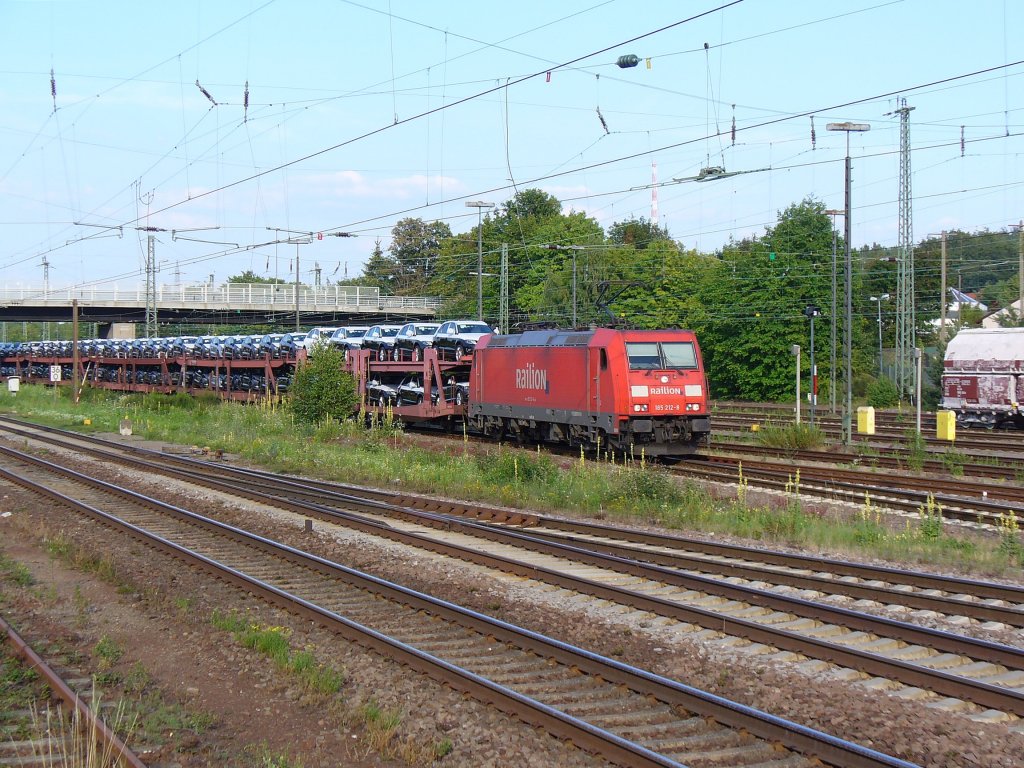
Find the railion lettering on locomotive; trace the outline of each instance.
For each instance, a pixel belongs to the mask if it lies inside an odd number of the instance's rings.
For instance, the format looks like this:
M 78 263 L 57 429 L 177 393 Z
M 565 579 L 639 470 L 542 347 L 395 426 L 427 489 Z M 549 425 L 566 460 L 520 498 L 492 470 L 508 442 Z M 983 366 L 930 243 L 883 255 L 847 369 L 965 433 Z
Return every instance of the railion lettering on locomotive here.
M 515 385 L 517 389 L 536 390 L 548 392 L 548 384 L 547 369 L 537 369 L 533 363 L 529 363 L 525 368 L 519 368 L 515 369 Z
M 651 387 L 649 391 L 651 395 L 682 395 L 683 391 L 681 387 L 661 386 L 663 387 Z

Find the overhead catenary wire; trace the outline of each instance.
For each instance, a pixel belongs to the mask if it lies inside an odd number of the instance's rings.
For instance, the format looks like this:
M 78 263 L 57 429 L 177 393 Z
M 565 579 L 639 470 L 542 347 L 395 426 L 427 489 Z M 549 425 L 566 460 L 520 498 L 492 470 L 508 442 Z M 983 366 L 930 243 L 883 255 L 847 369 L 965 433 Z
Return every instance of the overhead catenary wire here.
M 505 91 L 506 97 L 506 99 L 508 95 L 508 91 L 507 90 Z M 475 192 L 474 194 L 476 194 Z

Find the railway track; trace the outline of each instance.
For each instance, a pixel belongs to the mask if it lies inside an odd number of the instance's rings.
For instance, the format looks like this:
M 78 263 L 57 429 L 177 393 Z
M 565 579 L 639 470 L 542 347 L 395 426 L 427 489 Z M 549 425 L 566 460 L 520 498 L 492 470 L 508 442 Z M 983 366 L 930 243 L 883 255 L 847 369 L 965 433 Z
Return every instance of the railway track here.
M 733 484 L 745 481 L 756 486 L 862 505 L 868 500 L 875 506 L 916 514 L 930 506 L 940 509 L 943 518 L 971 526 L 1002 530 L 1003 521 L 1011 515 L 1020 518 L 1024 513 L 1024 489 L 1019 486 L 910 475 L 904 472 L 892 475 L 861 469 L 786 464 L 732 456 L 711 455 L 705 463 L 686 463 L 673 467 L 672 471 L 682 475 Z
M 812 558 L 770 553 L 574 522 L 306 480 L 298 480 L 134 449 L 129 452 L 149 459 L 130 458 L 123 447 L 107 444 L 100 449 L 72 436 L 75 450 L 94 450 L 111 461 L 119 455 L 134 466 L 232 493 L 397 541 L 616 602 L 680 622 L 680 633 L 710 630 L 743 639 L 753 653 L 778 649 L 845 666 L 878 686 L 900 680 L 909 692 L 939 706 L 962 707 L 965 701 L 1015 717 L 1023 714 L 1024 669 L 1020 649 L 984 642 L 827 605 L 817 596 L 834 595 L 1024 627 L 1024 591 L 1018 588 Z M 814 601 L 782 593 L 794 590 L 815 596 Z M 621 587 L 622 573 L 636 578 L 628 589 Z M 508 530 L 509 522 L 526 530 Z
M 953 449 L 960 451 L 981 451 L 1018 461 L 1024 453 L 1024 430 L 996 430 L 958 429 L 955 441 L 940 440 L 935 435 L 935 420 L 933 415 L 929 420 L 922 418 L 922 437 L 928 450 L 938 452 Z M 751 425 L 768 423 L 781 424 L 791 424 L 793 410 L 791 405 L 788 410 L 766 409 L 758 411 L 735 411 L 716 408 L 711 415 L 713 434 L 720 435 L 724 430 L 732 434 L 749 434 Z M 915 430 L 915 421 L 912 416 L 901 421 L 891 420 L 884 416 L 879 420 L 876 413 L 875 433 L 871 435 L 853 434 L 853 443 L 868 445 L 905 445 L 908 440 L 908 434 Z M 818 414 L 814 424 L 829 438 L 839 442 L 842 436 L 842 418 Z
M 631 766 L 682 766 L 692 761 L 766 768 L 810 768 L 821 763 L 854 768 L 906 767 L 910 764 L 567 644 L 402 587 L 160 501 L 7 448 L 3 452 L 3 478 L 60 505 L 70 507 L 121 535 L 130 537 L 332 631 L 574 743 L 615 763 Z
M 915 471 L 906 453 L 895 451 L 873 455 L 832 449 L 827 451 L 813 450 L 789 450 L 750 443 L 733 442 L 717 439 L 712 441 L 712 448 L 717 451 L 761 458 L 773 458 L 790 462 L 796 461 L 834 465 L 839 464 L 858 466 L 863 468 L 895 470 L 900 472 Z M 983 478 L 1014 482 L 1019 482 L 1024 475 L 1024 465 L 1016 463 L 1012 465 L 980 462 L 975 455 L 972 460 L 961 463 L 932 459 L 924 460 L 917 471 L 949 476 L 954 474 L 953 468 L 963 476 L 969 478 Z
M 21 693 L 15 698 L 25 706 L 0 712 L 0 765 L 24 768 L 44 768 L 57 764 L 67 765 L 114 766 L 121 768 L 146 768 L 141 760 L 88 704 L 93 699 L 94 685 L 90 675 L 62 664 L 51 664 L 44 657 L 49 656 L 47 643 L 28 641 L 4 619 L 0 616 L 0 641 L 11 663 L 19 665 L 18 671 L 4 676 L 5 685 L 19 688 Z M 48 709 L 56 703 L 65 713 L 64 718 L 48 716 Z M 7 688 L 5 695 L 15 699 L 14 692 Z

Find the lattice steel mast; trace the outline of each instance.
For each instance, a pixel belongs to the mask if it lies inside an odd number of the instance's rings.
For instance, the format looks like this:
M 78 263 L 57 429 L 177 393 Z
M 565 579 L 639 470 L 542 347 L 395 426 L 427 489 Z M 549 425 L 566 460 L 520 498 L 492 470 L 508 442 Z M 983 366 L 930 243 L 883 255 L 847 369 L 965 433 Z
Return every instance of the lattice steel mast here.
M 900 115 L 900 152 L 897 281 L 896 313 L 897 319 L 896 338 L 895 383 L 903 396 L 914 392 L 916 332 L 914 249 L 912 215 L 912 193 L 911 182 L 909 114 L 914 108 L 906 106 L 906 99 L 901 99 L 901 106 L 893 112 Z
M 158 334 L 158 329 L 156 299 L 156 270 L 155 247 L 155 235 L 149 234 L 147 240 L 146 277 L 146 285 L 145 296 L 146 300 L 145 319 L 145 334 L 147 338 L 155 338 Z

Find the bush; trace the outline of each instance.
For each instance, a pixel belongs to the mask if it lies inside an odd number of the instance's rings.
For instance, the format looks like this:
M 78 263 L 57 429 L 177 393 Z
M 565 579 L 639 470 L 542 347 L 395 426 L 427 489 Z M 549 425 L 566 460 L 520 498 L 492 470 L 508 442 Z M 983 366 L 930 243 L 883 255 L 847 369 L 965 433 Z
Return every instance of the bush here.
M 896 405 L 900 402 L 900 394 L 898 389 L 894 383 L 888 378 L 878 378 L 867 389 L 867 400 L 869 405 L 875 408 L 884 408 Z
M 341 420 L 349 418 L 358 409 L 359 401 L 356 383 L 353 377 L 343 370 L 343 356 L 341 351 L 333 348 L 323 348 L 296 368 L 294 379 L 290 388 L 290 407 L 298 420 L 311 424 L 317 424 L 329 418 Z
M 758 433 L 758 441 L 765 446 L 787 450 L 813 450 L 824 444 L 825 438 L 824 433 L 816 426 L 805 423 L 784 425 L 768 424 L 762 426 Z

